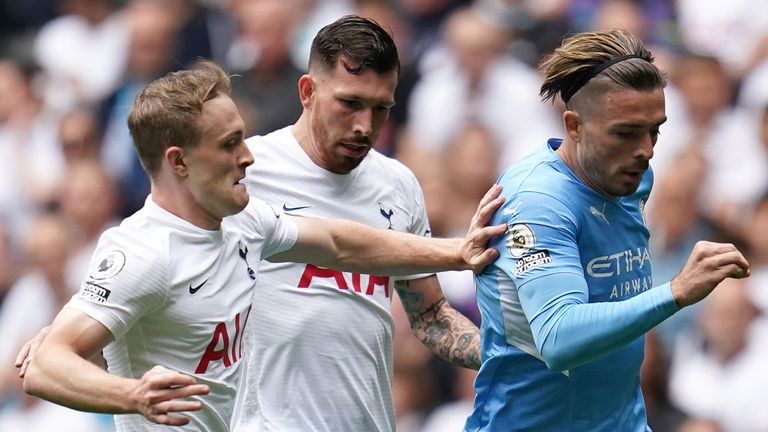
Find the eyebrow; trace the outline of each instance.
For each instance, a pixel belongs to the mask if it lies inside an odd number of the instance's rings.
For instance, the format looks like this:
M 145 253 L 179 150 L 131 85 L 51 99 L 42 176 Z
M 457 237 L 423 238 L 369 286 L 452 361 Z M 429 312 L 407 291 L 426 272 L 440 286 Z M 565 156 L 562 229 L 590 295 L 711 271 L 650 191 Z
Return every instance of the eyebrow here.
M 622 128 L 641 129 L 646 127 L 645 123 L 627 122 L 623 122 L 621 123 L 617 123 L 610 126 L 611 129 L 616 128 Z M 652 125 L 657 127 L 667 122 L 668 118 L 665 116 L 662 120 L 658 122 Z
M 220 138 L 219 142 L 223 143 L 229 140 L 234 138 L 237 139 L 242 139 L 244 136 L 244 131 L 242 130 L 237 130 L 227 134 Z
M 396 101 L 391 99 L 385 100 L 381 100 L 371 99 L 349 94 L 345 94 L 341 93 L 336 95 L 338 99 L 355 101 L 367 103 L 372 102 L 374 106 L 384 106 L 388 108 L 392 108 L 396 105 Z

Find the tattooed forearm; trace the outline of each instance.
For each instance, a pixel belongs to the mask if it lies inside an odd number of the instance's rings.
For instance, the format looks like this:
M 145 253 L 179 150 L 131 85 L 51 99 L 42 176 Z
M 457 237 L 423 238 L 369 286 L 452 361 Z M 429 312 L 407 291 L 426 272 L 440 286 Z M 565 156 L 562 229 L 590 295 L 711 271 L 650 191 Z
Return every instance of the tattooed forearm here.
M 434 353 L 444 359 L 458 366 L 477 370 L 480 366 L 480 342 L 479 329 L 468 319 L 453 308 L 443 296 L 430 304 L 425 304 L 424 297 L 421 293 L 408 290 L 408 281 L 398 281 L 395 285 L 409 319 L 412 332 L 422 343 Z
M 435 316 L 447 301 L 444 296 L 436 302 L 426 308 L 422 311 L 417 312 L 421 320 L 426 320 L 431 316 Z

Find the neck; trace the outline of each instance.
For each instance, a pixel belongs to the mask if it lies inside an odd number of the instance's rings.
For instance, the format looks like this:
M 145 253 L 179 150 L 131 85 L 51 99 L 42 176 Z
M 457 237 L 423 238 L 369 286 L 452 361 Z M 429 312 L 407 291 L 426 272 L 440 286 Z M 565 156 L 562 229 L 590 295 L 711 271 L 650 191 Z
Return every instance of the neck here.
M 158 178 L 151 180 L 151 193 L 153 202 L 163 209 L 200 228 L 207 230 L 220 230 L 222 219 L 213 216 L 206 212 L 198 203 L 196 199 L 189 190 L 178 181 L 171 181 L 167 179 Z M 161 178 L 164 174 L 158 174 Z
M 326 166 L 320 156 L 312 134 L 310 121 L 308 113 L 305 110 L 301 115 L 298 121 L 292 126 L 291 131 L 294 136 L 301 147 L 313 163 L 318 166 L 324 168 Z
M 577 145 L 573 141 L 566 137 L 560 147 L 555 151 L 561 159 L 576 175 L 585 185 L 597 192 L 611 199 L 617 198 L 609 194 L 604 191 L 591 181 L 579 162 L 576 152 Z

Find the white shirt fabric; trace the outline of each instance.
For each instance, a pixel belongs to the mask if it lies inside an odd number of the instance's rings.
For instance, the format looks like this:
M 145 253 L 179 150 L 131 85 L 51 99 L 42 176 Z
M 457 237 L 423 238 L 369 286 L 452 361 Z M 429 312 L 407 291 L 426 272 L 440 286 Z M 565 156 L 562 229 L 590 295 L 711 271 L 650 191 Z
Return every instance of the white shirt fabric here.
M 678 343 L 672 359 L 669 387 L 671 401 L 686 414 L 692 417 L 711 419 L 718 423 L 723 432 L 759 432 L 768 430 L 768 412 L 765 408 L 768 403 L 768 395 L 765 390 L 768 385 L 768 377 L 765 373 L 765 366 L 768 362 L 768 346 L 766 346 L 768 324 L 763 317 L 754 320 L 749 331 L 747 346 L 726 364 L 722 364 L 703 348 L 702 338 L 694 335 L 678 338 Z
M 79 292 L 67 305 L 83 312 L 100 322 L 112 332 L 115 340 L 103 350 L 110 373 L 137 379 L 157 364 L 195 377 L 199 383 L 210 385 L 211 394 L 197 398 L 204 404 L 201 411 L 184 413 L 192 420 L 185 427 L 169 427 L 152 423 L 137 414 L 115 416 L 117 431 L 228 431 L 243 358 L 243 335 L 247 321 L 252 317 L 252 296 L 260 261 L 268 256 L 292 248 L 297 238 L 297 225 L 254 197 L 243 212 L 224 219 L 219 231 L 204 230 L 166 211 L 153 202 L 150 195 L 142 209 L 127 219 L 118 227 L 107 230 L 100 240 L 91 263 L 91 269 Z
M 254 354 L 247 365 L 233 425 L 233 431 L 302 431 L 354 432 L 395 431 L 395 421 L 391 390 L 392 378 L 392 344 L 394 324 L 391 314 L 393 280 L 320 269 L 313 271 L 312 265 L 288 263 L 278 264 L 262 263 L 259 285 L 254 297 L 254 310 L 246 337 L 247 345 L 254 347 Z M 346 175 L 334 174 L 314 164 L 299 145 L 288 127 L 262 137 L 249 138 L 246 142 L 254 155 L 255 163 L 248 168 L 246 182 L 249 191 L 277 207 L 287 208 L 287 213 L 302 216 L 351 219 L 375 227 L 426 235 L 429 231 L 422 193 L 414 176 L 405 166 L 372 150 L 358 168 Z

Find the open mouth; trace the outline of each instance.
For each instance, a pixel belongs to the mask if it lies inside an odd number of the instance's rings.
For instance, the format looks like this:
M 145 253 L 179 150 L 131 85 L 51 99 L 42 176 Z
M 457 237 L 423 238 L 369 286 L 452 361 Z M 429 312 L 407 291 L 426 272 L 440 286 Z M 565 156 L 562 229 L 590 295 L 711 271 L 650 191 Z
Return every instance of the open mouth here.
M 365 155 L 371 147 L 366 144 L 346 143 L 342 142 L 340 148 L 341 146 L 342 151 L 346 156 L 355 157 L 361 157 Z

